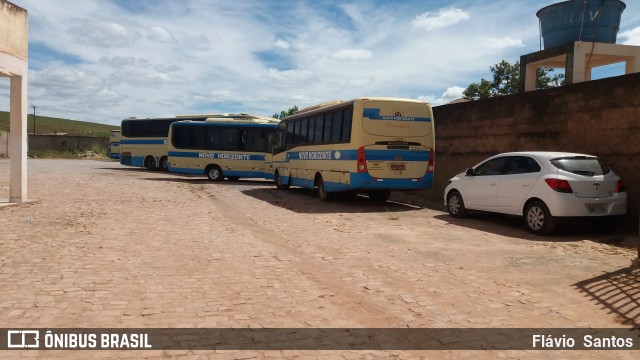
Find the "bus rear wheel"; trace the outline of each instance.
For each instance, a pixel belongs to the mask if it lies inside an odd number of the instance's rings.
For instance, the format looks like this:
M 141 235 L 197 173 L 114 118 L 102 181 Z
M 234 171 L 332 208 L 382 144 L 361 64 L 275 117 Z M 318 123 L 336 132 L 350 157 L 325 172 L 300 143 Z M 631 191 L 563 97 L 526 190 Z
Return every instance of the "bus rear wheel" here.
M 209 179 L 213 181 L 220 181 L 224 178 L 222 170 L 219 166 L 215 165 L 211 165 L 206 169 L 206 173 Z
M 156 170 L 156 162 L 154 157 L 152 156 L 147 156 L 145 159 L 144 163 L 144 167 L 149 170 Z
M 163 171 L 168 171 L 168 158 L 165 156 L 164 156 L 160 158 L 159 165 L 159 169 Z
M 385 202 L 390 198 L 391 192 L 390 190 L 376 190 L 369 192 L 369 199 L 376 202 Z
M 321 201 L 325 202 L 330 200 L 330 193 L 326 191 L 325 186 L 323 179 L 321 175 L 317 175 L 315 182 L 315 185 L 317 189 L 318 197 Z
M 277 189 L 284 190 L 288 189 L 289 187 L 289 185 L 288 184 L 284 184 L 282 183 L 282 179 L 280 176 L 278 171 L 276 171 L 274 175 L 274 181 L 276 185 Z

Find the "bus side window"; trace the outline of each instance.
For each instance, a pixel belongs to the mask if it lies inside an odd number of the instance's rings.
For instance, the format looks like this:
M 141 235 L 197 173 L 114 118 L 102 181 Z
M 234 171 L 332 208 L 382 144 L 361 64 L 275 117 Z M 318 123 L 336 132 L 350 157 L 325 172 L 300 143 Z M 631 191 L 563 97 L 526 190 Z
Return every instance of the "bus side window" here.
M 200 149 L 204 147 L 205 139 L 205 133 L 200 131 L 199 130 L 198 128 L 194 127 L 189 127 L 185 128 L 188 129 L 189 133 L 189 140 L 188 142 L 189 146 L 187 147 L 194 149 Z
M 300 140 L 299 141 L 300 144 L 307 144 L 308 142 L 308 119 L 306 118 L 301 120 Z
M 342 124 L 342 112 L 343 111 L 339 110 L 333 113 L 332 118 L 331 139 L 331 143 L 339 143 L 341 139 L 340 134 L 341 136 Z
M 353 108 L 349 108 L 343 111 L 342 131 L 341 134 L 341 142 L 347 143 L 351 141 L 352 116 L 352 114 Z
M 285 138 L 286 148 L 291 148 L 293 147 L 295 142 L 294 133 L 294 123 L 290 121 L 286 125 L 286 136 Z
M 332 115 L 333 114 L 329 113 L 325 115 L 324 124 L 323 139 L 322 143 L 327 144 L 331 142 L 332 122 Z
M 323 139 L 324 120 L 324 116 L 322 115 L 318 115 L 315 119 L 314 140 L 314 144 L 321 144 Z
M 313 144 L 314 142 L 315 122 L 315 118 L 311 117 L 313 118 L 309 118 L 308 133 L 306 143 L 309 144 Z
M 222 150 L 224 145 L 223 133 L 224 129 L 217 127 L 209 127 L 207 131 L 206 150 Z

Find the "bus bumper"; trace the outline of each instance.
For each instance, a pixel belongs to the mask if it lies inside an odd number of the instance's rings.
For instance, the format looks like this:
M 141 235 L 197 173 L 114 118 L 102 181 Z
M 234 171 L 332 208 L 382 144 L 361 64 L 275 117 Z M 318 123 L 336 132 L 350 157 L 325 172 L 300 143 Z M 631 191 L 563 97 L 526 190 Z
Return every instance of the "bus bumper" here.
M 359 189 L 386 190 L 407 190 L 428 189 L 433 187 L 433 173 L 426 173 L 422 178 L 404 179 L 376 178 L 371 177 L 368 173 L 350 173 L 350 184 L 349 188 L 353 190 Z

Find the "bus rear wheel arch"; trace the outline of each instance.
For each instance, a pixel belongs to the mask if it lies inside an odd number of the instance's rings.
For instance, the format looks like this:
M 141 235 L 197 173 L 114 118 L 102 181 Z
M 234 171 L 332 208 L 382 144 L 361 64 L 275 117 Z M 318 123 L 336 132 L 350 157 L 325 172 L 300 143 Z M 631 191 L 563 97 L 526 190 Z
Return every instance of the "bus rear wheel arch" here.
M 321 174 L 317 173 L 315 177 L 314 184 L 316 186 L 314 186 L 317 190 L 318 197 L 321 201 L 326 202 L 324 201 L 329 201 L 331 197 L 330 193 L 326 191 L 324 182 Z
M 277 189 L 284 190 L 288 189 L 290 186 L 287 182 L 287 184 L 282 183 L 282 178 L 281 178 L 278 170 L 276 170 L 274 174 L 274 181 L 276 185 Z
M 223 172 L 221 168 L 219 166 L 215 165 L 208 165 L 206 169 L 206 174 L 209 179 L 213 181 L 222 181 L 224 178 Z
M 155 157 L 149 155 L 145 157 L 144 163 L 144 167 L 149 170 L 155 170 L 157 169 L 156 165 L 156 161 Z

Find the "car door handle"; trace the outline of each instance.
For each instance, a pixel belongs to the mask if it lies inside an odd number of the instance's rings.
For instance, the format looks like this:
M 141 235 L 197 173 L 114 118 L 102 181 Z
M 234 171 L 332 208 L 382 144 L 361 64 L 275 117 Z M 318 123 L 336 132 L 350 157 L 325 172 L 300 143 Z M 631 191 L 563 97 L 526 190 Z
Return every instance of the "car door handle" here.
M 488 184 L 491 186 L 496 186 L 496 182 L 494 182 L 492 183 Z

